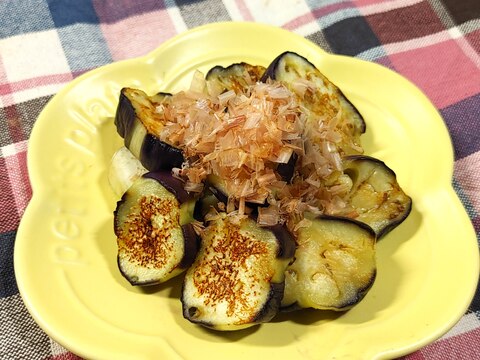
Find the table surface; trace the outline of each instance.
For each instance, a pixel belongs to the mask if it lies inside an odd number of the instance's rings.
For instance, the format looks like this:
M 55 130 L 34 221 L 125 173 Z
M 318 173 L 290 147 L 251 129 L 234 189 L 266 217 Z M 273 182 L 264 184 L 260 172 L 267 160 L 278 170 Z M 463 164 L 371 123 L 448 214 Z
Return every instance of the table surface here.
M 351 1 L 333 0 L 320 1 L 306 0 L 273 1 L 235 0 L 161 0 L 157 1 L 45 0 L 2 0 L 0 4 L 0 217 L 0 359 L 74 359 L 78 358 L 51 339 L 38 327 L 24 306 L 17 287 L 13 267 L 13 256 L 16 233 L 23 213 L 32 195 L 27 169 L 26 159 L 29 137 L 38 115 L 49 100 L 68 82 L 91 69 L 120 60 L 144 55 L 175 35 L 197 26 L 218 21 L 250 21 L 275 25 L 304 36 L 329 52 L 352 56 L 381 64 L 403 75 L 417 85 L 439 110 L 451 135 L 455 154 L 453 186 L 466 209 L 478 236 L 480 232 L 480 92 L 480 3 L 476 0 L 458 1 L 450 0 L 438 1 L 400 0 L 386 1 L 364 0 Z M 404 359 L 480 359 L 480 295 L 478 291 L 468 311 L 450 331 L 435 342 L 408 356 Z

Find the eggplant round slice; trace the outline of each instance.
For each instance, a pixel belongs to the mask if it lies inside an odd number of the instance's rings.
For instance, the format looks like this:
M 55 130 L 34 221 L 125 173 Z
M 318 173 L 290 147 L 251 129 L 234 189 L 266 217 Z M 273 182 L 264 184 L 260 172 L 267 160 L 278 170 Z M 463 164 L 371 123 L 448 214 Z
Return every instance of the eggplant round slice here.
M 294 92 L 301 98 L 301 102 L 308 111 L 307 115 L 307 125 L 318 127 L 318 119 L 334 119 L 341 127 L 344 134 L 343 138 L 339 144 L 338 144 L 343 154 L 358 154 L 360 146 L 360 135 L 366 131 L 366 125 L 360 113 L 341 91 L 341 90 L 323 75 L 312 63 L 302 56 L 296 53 L 287 51 L 279 55 L 268 67 L 261 80 L 265 82 L 269 79 L 280 81 L 284 83 L 290 91 Z M 353 140 L 354 145 L 350 144 Z M 315 142 L 317 139 L 311 139 Z
M 283 310 L 291 310 L 301 308 L 327 309 L 338 311 L 343 311 L 350 308 L 361 300 L 373 284 L 376 274 L 375 245 L 375 234 L 367 225 L 350 219 L 324 216 L 320 216 L 311 220 L 311 224 L 307 227 L 300 229 L 297 238 L 297 246 L 294 262 L 286 269 L 285 290 L 282 306 Z
M 294 240 L 288 231 L 283 227 L 263 228 L 258 226 L 255 221 L 249 218 L 242 219 L 239 223 L 234 222 L 224 213 L 220 213 L 218 219 L 209 223 L 202 235 L 201 247 L 195 261 L 185 275 L 182 293 L 183 316 L 194 323 L 218 330 L 238 330 L 271 320 L 278 312 L 284 289 L 284 275 L 286 267 L 293 257 L 295 249 Z
M 253 65 L 243 62 L 239 63 L 236 63 L 226 67 L 218 65 L 209 70 L 206 75 L 207 86 L 210 93 L 220 94 L 225 91 L 232 90 L 238 93 L 244 92 L 250 85 L 253 85 L 260 80 L 266 70 L 264 66 Z
M 394 171 L 391 169 L 382 161 L 372 157 L 361 155 L 345 157 L 343 161 L 344 172 L 352 179 L 352 188 L 346 200 L 349 208 L 348 213 L 340 215 L 351 217 L 367 224 L 375 231 L 378 239 L 385 235 L 406 219 L 411 210 L 412 204 L 412 200 L 402 189 L 398 183 Z
M 167 173 L 148 173 L 135 181 L 118 203 L 114 215 L 114 230 L 117 237 L 118 253 L 118 264 L 121 274 L 133 285 L 151 285 L 164 282 L 182 272 L 191 265 L 195 258 L 199 246 L 197 237 L 192 225 L 195 202 L 182 187 L 182 183 Z
M 115 124 L 119 135 L 123 137 L 125 146 L 137 157 L 145 168 L 150 171 L 154 171 L 176 167 L 180 167 L 184 160 L 182 150 L 159 139 L 155 134 L 159 133 L 163 126 L 162 117 L 156 110 L 165 98 L 172 95 L 167 93 L 160 93 L 150 97 L 145 93 L 139 89 L 123 88 L 120 93 L 119 102 L 115 117 Z

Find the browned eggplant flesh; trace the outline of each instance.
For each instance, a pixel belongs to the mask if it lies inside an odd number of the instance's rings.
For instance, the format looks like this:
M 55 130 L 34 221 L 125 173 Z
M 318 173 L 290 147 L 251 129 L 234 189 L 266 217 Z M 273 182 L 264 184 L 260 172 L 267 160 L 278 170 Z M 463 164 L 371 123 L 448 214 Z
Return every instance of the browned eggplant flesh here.
M 202 234 L 201 247 L 195 261 L 186 273 L 182 293 L 183 315 L 188 321 L 219 330 L 237 330 L 271 320 L 277 313 L 283 296 L 285 269 L 293 257 L 295 249 L 294 240 L 285 228 L 279 225 L 273 228 L 261 228 L 253 219 L 245 218 L 237 223 L 224 213 L 219 213 L 217 219 L 211 221 Z
M 192 225 L 195 201 L 184 191 L 180 181 L 172 177 L 169 173 L 159 172 L 148 173 L 135 181 L 118 203 L 114 215 L 114 229 L 117 237 L 118 253 L 118 264 L 121 274 L 133 285 L 149 285 L 161 283 L 177 275 L 190 266 L 194 259 L 198 249 L 198 239 Z
M 352 188 L 346 199 L 348 208 L 339 215 L 347 216 L 367 224 L 376 232 L 377 238 L 381 238 L 405 220 L 411 210 L 412 204 L 412 200 L 402 189 L 398 183 L 395 173 L 383 162 L 374 158 L 362 155 L 350 156 L 343 159 L 344 172 L 352 179 Z
M 241 63 L 236 63 L 226 67 L 218 65 L 209 70 L 206 75 L 207 87 L 210 93 L 221 93 L 225 91 L 233 90 L 237 93 L 243 93 L 249 86 L 253 85 L 260 80 L 266 70 L 265 67 L 257 65 L 251 65 L 242 61 Z
M 295 53 L 287 51 L 278 56 L 268 67 L 261 81 L 271 79 L 283 82 L 290 90 L 298 95 L 308 114 L 308 121 L 305 126 L 312 126 L 311 136 L 314 143 L 320 142 L 316 135 L 320 120 L 325 125 L 332 127 L 338 126 L 344 137 L 337 143 L 342 154 L 361 154 L 360 135 L 366 131 L 366 125 L 361 114 L 339 89 L 336 85 L 329 80 L 308 60 L 302 56 Z

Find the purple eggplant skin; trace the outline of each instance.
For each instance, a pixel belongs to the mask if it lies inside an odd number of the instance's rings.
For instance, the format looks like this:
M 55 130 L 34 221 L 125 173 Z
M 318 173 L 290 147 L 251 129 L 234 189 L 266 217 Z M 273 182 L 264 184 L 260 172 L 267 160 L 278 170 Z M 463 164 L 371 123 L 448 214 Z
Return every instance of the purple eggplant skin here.
M 277 167 L 276 172 L 281 176 L 282 180 L 290 184 L 291 184 L 295 171 L 295 166 L 298 159 L 298 155 L 294 152 L 287 163 L 280 163 Z
M 135 119 L 135 110 L 133 106 L 130 101 L 123 92 L 123 88 L 120 93 L 119 102 L 114 120 L 115 125 L 118 133 L 121 137 L 125 139 L 125 135 L 131 132 L 130 130 L 134 123 L 134 121 L 129 119 Z
M 287 51 L 277 56 L 271 63 L 270 63 L 260 81 L 265 82 L 269 79 L 278 80 L 281 75 L 280 73 L 282 69 L 279 66 L 282 60 L 287 57 L 296 57 L 299 59 L 301 59 L 305 66 L 313 70 L 318 71 L 318 70 L 309 60 L 302 56 L 294 52 L 290 51 Z M 358 126 L 360 133 L 365 133 L 366 129 L 366 124 L 363 117 L 360 113 L 342 91 L 337 87 L 339 94 L 352 108 L 357 114 L 359 118 Z
M 219 202 L 224 202 L 222 203 L 227 204 L 228 199 L 228 195 L 212 182 L 211 181 L 207 181 L 208 185 L 208 190 L 217 198 Z
M 185 240 L 184 245 L 184 255 L 179 264 L 179 268 L 184 269 L 188 269 L 193 263 L 200 247 L 200 240 L 194 229 L 193 225 L 191 223 L 182 225 L 182 232 Z
M 279 247 L 279 251 L 277 254 L 277 258 L 282 259 L 293 259 L 295 252 L 295 239 L 285 226 L 280 224 L 270 226 L 261 227 L 268 230 L 274 234 L 277 240 L 280 245 Z
M 184 184 L 181 180 L 176 178 L 172 176 L 171 172 L 163 170 L 163 171 L 148 172 L 143 175 L 144 178 L 149 178 L 153 179 L 157 181 L 170 192 L 175 195 L 178 201 L 182 204 L 188 201 L 194 200 L 194 197 L 190 194 L 184 189 Z
M 268 300 L 262 309 L 261 309 L 253 320 L 253 322 L 258 324 L 267 322 L 271 320 L 279 313 L 281 304 L 281 300 L 283 296 L 285 285 L 284 281 L 281 283 L 273 283 L 272 282 Z
M 145 168 L 150 171 L 155 171 L 165 169 L 171 169 L 174 167 L 180 167 L 184 161 L 184 157 L 182 151 L 178 148 L 163 141 L 147 130 L 146 134 L 144 137 L 138 154 L 134 154 L 140 161 Z M 114 123 L 117 129 L 118 134 L 124 139 L 124 144 L 131 151 L 131 143 L 135 127 L 137 121 L 140 121 L 146 129 L 148 129 L 141 119 L 141 115 L 136 110 L 131 100 L 126 93 L 132 89 L 124 88 L 120 91 L 119 102 L 115 116 Z M 157 101 L 172 95 L 169 93 L 162 92 L 152 97 Z M 146 121 L 156 121 L 151 119 L 146 119 Z
M 395 181 L 395 185 L 399 188 L 397 191 L 401 191 L 404 196 L 403 202 L 397 204 L 400 211 L 398 215 L 390 217 L 387 224 L 380 228 L 374 228 L 377 240 L 382 238 L 399 225 L 408 217 L 412 209 L 412 204 L 413 202 L 411 198 L 403 192 L 396 180 L 396 173 L 381 160 L 367 155 L 348 155 L 343 160 L 344 164 L 366 162 L 377 164 L 379 168 L 383 170 Z M 347 167 L 344 172 L 351 177 L 353 182 L 355 182 L 356 178 L 355 172 L 350 168 Z
M 147 134 L 144 139 L 140 154 L 140 161 L 144 167 L 150 171 L 155 171 L 165 169 L 170 169 L 181 166 L 184 160 L 184 158 L 181 150 L 166 143 L 160 140 L 155 136 L 151 134 Z

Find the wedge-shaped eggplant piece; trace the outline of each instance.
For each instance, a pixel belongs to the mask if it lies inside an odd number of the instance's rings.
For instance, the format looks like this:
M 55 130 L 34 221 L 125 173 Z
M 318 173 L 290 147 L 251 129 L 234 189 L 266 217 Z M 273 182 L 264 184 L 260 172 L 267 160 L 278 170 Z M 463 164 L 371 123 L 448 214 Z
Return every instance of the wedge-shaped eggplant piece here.
M 184 160 L 182 151 L 178 148 L 159 139 L 156 134 L 159 134 L 163 126 L 162 118 L 156 111 L 157 106 L 161 104 L 165 97 L 172 96 L 167 93 L 159 93 L 153 96 L 149 96 L 139 89 L 123 88 L 120 93 L 119 102 L 116 113 L 115 122 L 119 135 L 123 137 L 125 146 L 139 159 L 144 167 L 150 171 L 154 171 L 176 167 L 180 167 Z
M 350 209 L 348 213 L 342 215 L 350 217 L 367 224 L 376 232 L 377 238 L 380 238 L 393 229 L 406 219 L 411 210 L 412 204 L 412 200 L 402 189 L 398 183 L 394 171 L 388 167 L 385 163 L 377 159 L 371 157 L 360 155 L 346 157 L 343 161 L 344 171 L 352 180 L 352 188 L 348 196 L 347 201 Z
M 241 63 L 236 63 L 226 67 L 218 65 L 209 70 L 206 75 L 207 87 L 213 90 L 214 93 L 221 93 L 225 91 L 232 90 L 238 93 L 244 92 L 247 87 L 254 84 L 260 80 L 266 70 L 265 67 L 257 65 L 251 65 L 242 61 Z
M 260 227 L 250 218 L 242 219 L 239 223 L 233 222 L 225 213 L 220 213 L 218 219 L 210 222 L 202 235 L 201 248 L 195 261 L 185 275 L 182 293 L 183 314 L 185 318 L 194 323 L 218 330 L 238 330 L 271 320 L 278 311 L 284 288 L 284 271 L 294 255 L 295 243 L 289 232 L 281 225 L 265 228 Z
M 114 215 L 114 230 L 117 237 L 118 253 L 118 266 L 123 276 L 133 285 L 149 285 L 161 283 L 181 273 L 192 264 L 198 251 L 199 243 L 192 224 L 195 201 L 183 188 L 183 183 L 166 172 L 148 172 L 134 182 L 118 203 Z
M 120 197 L 124 194 L 133 183 L 133 182 L 144 174 L 148 172 L 139 161 L 126 147 L 123 146 L 116 151 L 111 160 L 108 174 L 108 178 L 110 186 L 116 195 Z
M 312 219 L 309 226 L 300 229 L 297 238 L 297 246 L 294 262 L 286 269 L 285 292 L 282 302 L 282 309 L 289 310 L 304 308 L 327 309 L 341 311 L 349 309 L 363 298 L 374 282 L 376 271 L 375 248 L 375 234 L 367 225 L 350 219 L 323 216 Z
M 340 125 L 345 136 L 338 145 L 344 154 L 358 154 L 360 146 L 360 135 L 364 133 L 367 128 L 362 116 L 336 85 L 329 80 L 309 61 L 305 58 L 293 52 L 287 51 L 278 56 L 268 67 L 261 80 L 266 82 L 268 78 L 283 82 L 287 88 L 301 97 L 301 102 L 309 112 L 307 119 L 311 126 L 318 127 L 318 119 L 330 119 Z M 354 145 L 351 144 L 353 138 Z

